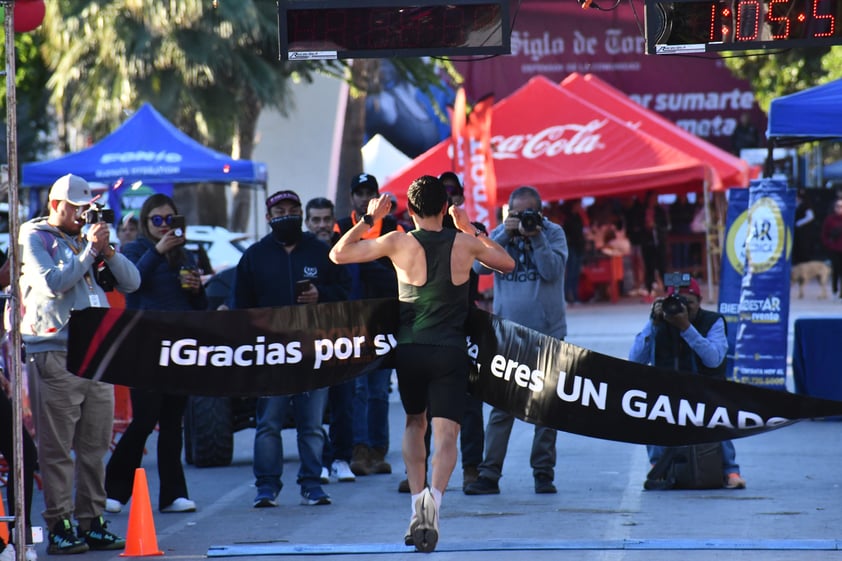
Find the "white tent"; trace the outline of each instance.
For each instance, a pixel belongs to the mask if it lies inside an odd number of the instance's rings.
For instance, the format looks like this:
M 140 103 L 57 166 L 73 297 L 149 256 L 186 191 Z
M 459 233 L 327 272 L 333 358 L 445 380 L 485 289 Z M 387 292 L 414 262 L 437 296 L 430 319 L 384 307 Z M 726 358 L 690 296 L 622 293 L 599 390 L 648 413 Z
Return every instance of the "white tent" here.
M 396 148 L 383 137 L 379 133 L 370 139 L 362 148 L 362 154 L 364 170 L 367 173 L 375 176 L 381 186 L 386 184 L 392 176 L 413 160 Z

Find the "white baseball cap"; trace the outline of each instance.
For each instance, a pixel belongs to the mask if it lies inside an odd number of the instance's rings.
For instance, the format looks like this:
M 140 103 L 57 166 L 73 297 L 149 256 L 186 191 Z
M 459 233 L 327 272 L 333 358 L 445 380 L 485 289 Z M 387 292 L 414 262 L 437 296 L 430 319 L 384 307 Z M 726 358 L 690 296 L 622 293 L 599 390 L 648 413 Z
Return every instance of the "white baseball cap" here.
M 87 181 L 80 177 L 72 174 L 68 174 L 56 180 L 50 189 L 49 200 L 66 201 L 73 205 L 80 206 L 88 205 L 93 198 L 90 186 Z

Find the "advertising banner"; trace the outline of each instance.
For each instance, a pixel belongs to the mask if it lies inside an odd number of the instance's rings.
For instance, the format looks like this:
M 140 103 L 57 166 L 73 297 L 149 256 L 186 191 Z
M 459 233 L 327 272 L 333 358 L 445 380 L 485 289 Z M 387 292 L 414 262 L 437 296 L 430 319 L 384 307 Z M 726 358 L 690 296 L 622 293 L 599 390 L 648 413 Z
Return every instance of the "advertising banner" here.
M 592 73 L 630 96 L 643 107 L 654 111 L 686 130 L 728 151 L 732 149 L 731 137 L 742 114 L 748 114 L 751 122 L 757 130 L 766 130 L 766 119 L 756 102 L 751 84 L 733 76 L 720 57 L 644 56 L 645 41 L 642 29 L 643 10 L 635 12 L 631 4 L 622 4 L 611 10 L 582 9 L 578 2 L 549 2 L 541 0 L 524 0 L 518 7 L 511 35 L 511 55 L 455 63 L 464 77 L 469 100 L 492 94 L 501 100 L 535 76 L 542 75 L 557 83 L 573 72 Z
M 178 394 L 246 396 L 292 394 L 335 384 L 376 368 L 391 368 L 398 316 L 397 300 L 369 300 L 290 307 L 207 312 L 157 312 L 94 308 L 72 312 L 67 369 L 81 376 L 122 385 Z M 505 409 L 522 420 L 581 435 L 633 443 L 672 445 L 708 442 L 753 435 L 803 419 L 842 414 L 842 402 L 825 400 L 641 365 L 600 354 L 547 336 L 476 309 L 470 313 L 465 349 L 476 365 L 469 377 L 469 391 L 491 405 Z
M 742 279 L 734 361 L 733 379 L 738 382 L 777 389 L 785 389 L 786 373 L 788 321 L 790 289 L 790 256 L 792 241 L 791 226 L 794 222 L 795 190 L 788 188 L 786 181 L 764 178 L 752 182 L 750 188 L 745 245 L 745 270 Z
M 745 268 L 745 251 L 746 233 L 748 229 L 748 211 L 749 189 L 731 189 L 727 191 L 728 202 L 725 229 L 725 246 L 722 256 L 719 290 L 719 300 L 718 311 L 724 318 L 726 322 L 726 330 L 729 347 L 726 357 L 726 372 L 729 378 L 733 373 L 733 363 L 739 317 L 740 289 Z
M 495 218 L 497 183 L 491 148 L 491 130 L 494 100 L 491 96 L 476 102 L 467 121 L 464 132 L 465 138 L 463 143 L 464 159 L 464 207 L 471 220 L 483 223 L 489 231 L 495 226 Z

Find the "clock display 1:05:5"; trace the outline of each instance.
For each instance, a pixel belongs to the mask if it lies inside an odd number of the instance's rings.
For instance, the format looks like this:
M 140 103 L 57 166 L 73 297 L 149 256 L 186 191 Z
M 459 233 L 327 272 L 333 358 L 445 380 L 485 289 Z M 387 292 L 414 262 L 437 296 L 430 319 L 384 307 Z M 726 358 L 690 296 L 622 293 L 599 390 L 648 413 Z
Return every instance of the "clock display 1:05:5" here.
M 841 38 L 839 20 L 842 10 L 842 0 L 729 0 L 714 2 L 673 3 L 673 22 L 695 27 L 705 42 L 722 42 L 727 43 L 761 41 L 780 41 Z M 680 36 L 685 34 L 680 32 L 671 34 Z M 669 39 L 665 40 L 669 43 L 674 43 Z M 674 27 L 672 31 L 680 31 Z

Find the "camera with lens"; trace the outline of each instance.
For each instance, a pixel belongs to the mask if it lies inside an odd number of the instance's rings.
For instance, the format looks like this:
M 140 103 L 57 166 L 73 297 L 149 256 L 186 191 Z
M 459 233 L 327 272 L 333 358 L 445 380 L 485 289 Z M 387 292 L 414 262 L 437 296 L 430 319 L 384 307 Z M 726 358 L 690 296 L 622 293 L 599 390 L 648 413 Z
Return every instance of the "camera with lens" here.
M 673 293 L 664 299 L 662 303 L 663 314 L 671 316 L 679 314 L 687 308 L 688 301 L 679 292 L 681 288 L 690 286 L 691 276 L 689 273 L 668 273 L 664 275 L 664 285 L 666 289 L 673 287 Z
M 528 209 L 521 212 L 519 216 L 521 229 L 526 232 L 536 232 L 541 225 L 543 220 L 542 214 L 540 212 L 530 209 Z
M 110 209 L 106 209 L 101 206 L 94 204 L 82 214 L 86 224 L 94 224 L 102 222 L 113 224 L 115 220 L 115 216 L 114 211 Z

